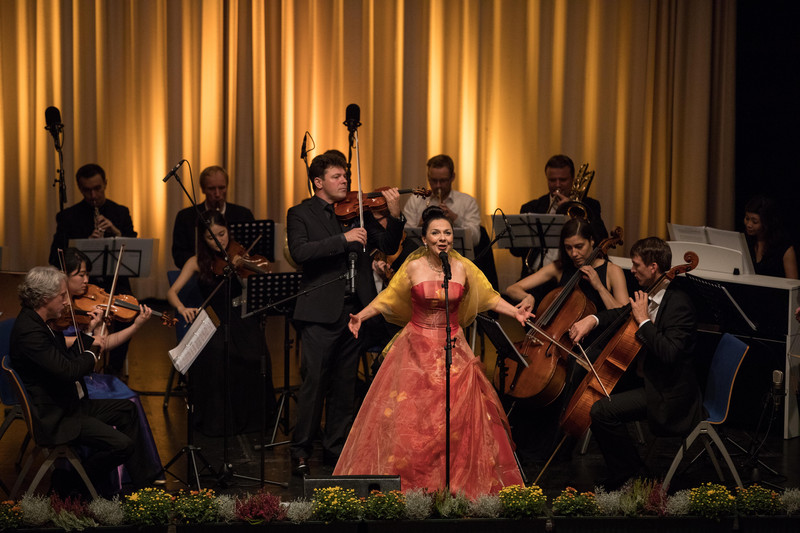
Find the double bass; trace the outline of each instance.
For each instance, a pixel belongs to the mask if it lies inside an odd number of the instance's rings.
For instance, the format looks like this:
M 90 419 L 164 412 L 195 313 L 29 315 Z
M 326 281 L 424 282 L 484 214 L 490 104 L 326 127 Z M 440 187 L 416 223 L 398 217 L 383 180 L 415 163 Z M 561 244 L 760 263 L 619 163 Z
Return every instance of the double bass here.
M 515 398 L 531 398 L 535 405 L 548 405 L 558 397 L 566 384 L 567 366 L 568 358 L 572 353 L 566 353 L 561 347 L 572 348 L 573 344 L 568 335 L 569 328 L 578 320 L 595 312 L 595 307 L 577 286 L 583 275 L 578 269 L 564 285 L 549 292 L 539 305 L 540 311 L 539 316 L 524 340 L 515 344 L 518 350 L 528 363 L 528 368 L 523 367 L 513 360 L 505 361 L 510 379 L 505 379 L 503 393 Z M 606 255 L 610 249 L 622 244 L 622 228 L 616 227 L 610 237 L 602 241 L 592 252 L 584 264 L 590 265 L 601 255 Z M 496 388 L 500 387 L 500 372 L 496 372 L 494 380 Z

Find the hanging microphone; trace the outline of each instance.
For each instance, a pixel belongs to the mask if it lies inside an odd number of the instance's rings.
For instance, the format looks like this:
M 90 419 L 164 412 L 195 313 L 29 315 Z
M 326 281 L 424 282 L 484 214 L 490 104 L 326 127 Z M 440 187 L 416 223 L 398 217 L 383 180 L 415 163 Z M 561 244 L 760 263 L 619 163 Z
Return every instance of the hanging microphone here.
M 352 294 L 356 294 L 355 282 L 356 268 L 357 252 L 350 252 L 348 257 L 349 263 L 349 270 L 350 292 Z
M 442 263 L 443 272 L 446 280 L 452 279 L 450 264 L 449 266 L 448 253 L 443 251 L 439 253 L 439 257 Z
M 349 104 L 346 108 L 346 119 L 343 124 L 347 127 L 348 131 L 353 132 L 361 125 L 360 118 L 360 107 L 356 104 Z
M 784 396 L 784 373 L 780 370 L 774 370 L 772 375 L 773 387 L 772 393 L 776 411 L 780 409 L 781 400 Z
M 60 148 L 60 134 L 63 129 L 63 125 L 60 112 L 58 108 L 50 105 L 45 111 L 46 126 L 45 129 L 48 130 L 54 139 L 57 151 Z
M 181 159 L 169 172 L 163 179 L 162 182 L 167 182 L 171 177 L 175 176 L 177 172 L 182 165 L 182 164 L 187 161 L 185 159 Z
M 301 146 L 301 150 L 300 155 L 301 160 L 306 160 L 307 156 L 307 136 L 308 135 L 304 134 L 303 139 Z

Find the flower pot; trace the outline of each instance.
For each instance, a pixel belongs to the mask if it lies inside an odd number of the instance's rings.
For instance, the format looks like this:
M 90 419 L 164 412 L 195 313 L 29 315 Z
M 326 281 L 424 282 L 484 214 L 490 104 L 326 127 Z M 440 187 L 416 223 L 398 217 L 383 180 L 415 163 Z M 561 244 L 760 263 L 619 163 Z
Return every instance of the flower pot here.
M 553 521 L 553 533 L 585 533 L 589 531 L 596 533 L 657 533 L 661 532 L 702 533 L 727 533 L 733 531 L 734 517 L 725 517 L 718 521 L 697 517 L 658 517 L 654 516 L 634 517 L 572 517 L 554 516 Z
M 791 516 L 782 515 L 778 516 L 757 516 L 741 516 L 738 518 L 739 532 L 744 533 L 794 533 L 800 530 L 800 516 L 795 515 Z
M 416 533 L 481 533 L 486 532 L 499 533 L 544 533 L 546 522 L 545 518 L 512 520 L 510 519 L 470 518 L 462 519 L 437 519 L 415 520 L 364 520 L 365 530 L 361 533 L 408 533 L 412 531 Z

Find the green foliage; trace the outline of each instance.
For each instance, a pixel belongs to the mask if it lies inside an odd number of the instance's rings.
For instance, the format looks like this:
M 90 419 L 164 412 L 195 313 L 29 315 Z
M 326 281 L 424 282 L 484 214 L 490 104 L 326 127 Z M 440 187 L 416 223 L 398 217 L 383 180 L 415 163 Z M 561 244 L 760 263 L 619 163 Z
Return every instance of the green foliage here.
M 108 500 L 101 498 L 97 498 L 90 503 L 88 507 L 92 515 L 99 524 L 103 526 L 118 526 L 122 524 L 124 519 L 124 513 L 122 504 L 116 496 L 112 500 Z
M 219 513 L 214 490 L 204 488 L 198 491 L 193 490 L 191 491 L 180 490 L 173 499 L 173 514 L 175 522 L 179 524 L 195 524 L 213 522 L 217 521 Z
M 736 499 L 725 486 L 718 484 L 714 484 L 709 482 L 690 490 L 689 497 L 689 514 L 717 520 L 724 516 L 729 516 L 734 514 L 736 506 Z
M 0 505 L 0 530 L 11 529 L 17 528 L 23 523 L 22 520 L 23 516 L 21 507 L 18 502 L 10 501 L 3 501 Z
M 784 507 L 780 495 L 776 492 L 753 483 L 750 487 L 742 488 L 737 487 L 736 502 L 736 510 L 741 515 L 776 515 L 784 512 Z
M 326 522 L 352 520 L 357 520 L 361 517 L 362 511 L 362 504 L 361 499 L 357 498 L 353 489 L 345 489 L 341 487 L 328 487 L 324 488 L 319 488 L 314 490 L 314 498 L 316 503 L 314 510 L 314 518 Z
M 433 507 L 438 517 L 451 519 L 458 518 L 462 518 L 468 516 L 470 505 L 468 498 L 462 493 L 452 494 L 448 491 L 444 490 L 440 490 L 433 494 Z
M 667 501 L 667 497 L 660 482 L 654 480 L 640 479 L 636 479 L 623 488 L 620 495 L 620 507 L 621 511 L 624 516 L 634 516 L 653 515 L 662 516 L 666 515 Z
M 141 525 L 164 525 L 169 524 L 173 511 L 173 498 L 162 489 L 152 488 L 148 487 L 135 492 L 126 497 L 123 505 L 125 520 L 126 524 Z
M 433 508 L 433 496 L 423 489 L 414 489 L 406 492 L 405 496 L 406 504 L 406 513 L 409 519 L 414 520 L 424 520 L 431 516 Z
M 598 515 L 600 511 L 596 498 L 593 492 L 587 492 L 579 493 L 574 487 L 566 487 L 553 502 L 552 510 L 555 515 L 566 516 L 591 516 Z
M 363 515 L 365 519 L 374 520 L 397 520 L 405 518 L 406 514 L 406 505 L 405 498 L 400 491 L 391 491 L 385 494 L 379 491 L 373 489 L 363 503 Z
M 506 486 L 499 491 L 498 496 L 502 506 L 502 517 L 516 519 L 543 516 L 546 514 L 546 497 L 540 487 L 534 484 L 528 487 L 517 485 Z

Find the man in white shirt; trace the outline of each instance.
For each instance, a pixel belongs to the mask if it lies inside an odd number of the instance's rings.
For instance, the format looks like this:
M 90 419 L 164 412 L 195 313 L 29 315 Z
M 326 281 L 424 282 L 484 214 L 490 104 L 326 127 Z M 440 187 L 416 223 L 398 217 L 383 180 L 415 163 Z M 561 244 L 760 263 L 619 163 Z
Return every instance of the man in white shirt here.
M 466 230 L 467 238 L 471 240 L 473 247 L 477 245 L 480 239 L 480 214 L 476 200 L 472 196 L 452 189 L 452 184 L 456 176 L 453 159 L 449 155 L 441 154 L 430 158 L 427 163 L 427 175 L 432 194 L 428 199 L 417 196 L 411 196 L 402 211 L 409 225 L 418 227 L 422 225 L 421 216 L 425 208 L 431 205 L 436 205 L 440 206 L 455 228 L 462 228 Z

